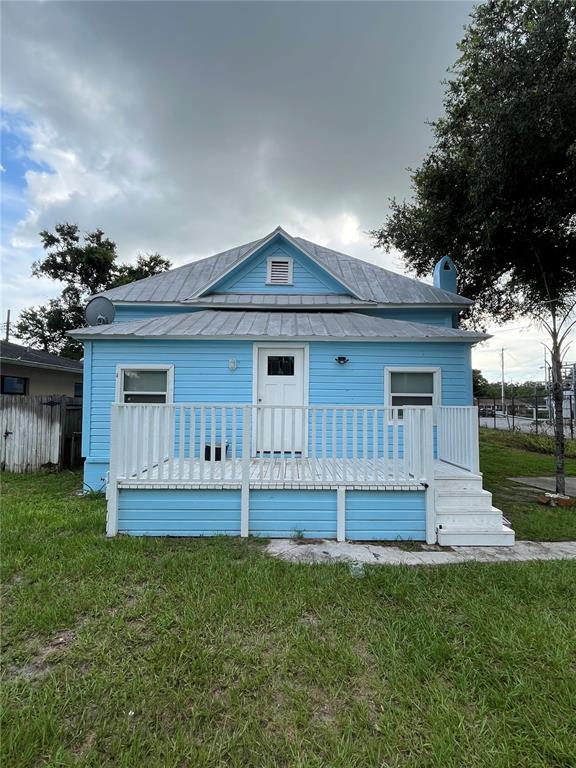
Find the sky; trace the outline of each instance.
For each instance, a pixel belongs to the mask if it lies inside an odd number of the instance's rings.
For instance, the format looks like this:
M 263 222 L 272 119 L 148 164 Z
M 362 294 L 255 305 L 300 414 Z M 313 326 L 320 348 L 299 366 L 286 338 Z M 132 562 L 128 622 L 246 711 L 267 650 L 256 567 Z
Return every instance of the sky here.
M 443 79 L 453 61 L 473 4 L 465 2 L 3 2 L 2 53 L 2 319 L 59 294 L 58 284 L 30 276 L 31 264 L 41 256 L 38 232 L 63 221 L 76 222 L 84 232 L 100 227 L 117 244 L 121 261 L 130 262 L 140 253 L 159 252 L 176 266 L 258 238 L 280 225 L 291 233 L 406 274 L 400 254 L 375 250 L 368 232 L 385 222 L 390 200 L 410 197 L 409 169 L 419 166 L 432 140 L 429 122 L 442 114 Z M 494 338 L 474 348 L 473 363 L 492 381 L 500 376 L 500 348 L 505 347 L 506 380 L 543 379 L 544 335 L 521 319 L 502 328 L 489 328 Z

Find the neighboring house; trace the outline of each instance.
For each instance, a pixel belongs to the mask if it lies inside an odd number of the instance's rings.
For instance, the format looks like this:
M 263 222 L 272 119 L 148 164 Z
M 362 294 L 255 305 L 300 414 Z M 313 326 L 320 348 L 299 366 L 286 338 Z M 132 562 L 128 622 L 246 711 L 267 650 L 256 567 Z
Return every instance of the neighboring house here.
M 6 341 L 0 341 L 1 394 L 10 395 L 53 395 L 57 394 L 82 397 L 83 362 L 65 358 L 40 350 L 33 349 Z
M 472 303 L 456 293 L 456 268 L 446 256 L 436 267 L 432 286 L 289 235 L 280 227 L 262 239 L 152 277 L 101 293 L 115 305 L 115 323 L 74 330 L 71 335 L 85 343 L 84 424 L 85 483 L 93 489 L 107 483 L 107 534 L 300 536 L 361 540 L 417 540 L 447 544 L 512 544 L 515 537 L 483 488 L 478 463 L 477 411 L 472 404 L 471 346 L 487 336 L 458 328 L 458 315 Z

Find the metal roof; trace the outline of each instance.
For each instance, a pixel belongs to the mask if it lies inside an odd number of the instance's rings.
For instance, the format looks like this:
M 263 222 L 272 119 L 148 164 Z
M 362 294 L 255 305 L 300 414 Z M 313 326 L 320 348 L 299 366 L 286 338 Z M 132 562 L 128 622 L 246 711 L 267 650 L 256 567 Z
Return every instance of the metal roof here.
M 293 307 L 304 308 L 327 307 L 374 306 L 374 302 L 355 298 L 347 295 L 331 294 L 242 294 L 209 294 L 187 302 L 191 304 L 230 307 Z
M 43 350 L 32 349 L 24 346 L 5 341 L 0 341 L 0 359 L 6 362 L 33 367 L 49 368 L 53 369 L 70 371 L 82 373 L 83 369 L 83 362 L 61 357 Z
M 308 339 L 313 340 L 336 339 L 407 341 L 411 340 L 464 341 L 475 343 L 489 337 L 485 334 L 437 325 L 428 325 L 409 321 L 388 319 L 352 312 L 283 312 L 212 310 L 208 309 L 185 314 L 165 316 L 151 319 L 123 322 L 78 329 L 69 333 L 76 338 L 155 338 L 242 338 L 254 340 L 259 338 L 276 339 Z
M 301 238 L 293 238 L 278 227 L 275 231 L 262 238 L 218 254 L 99 294 L 117 302 L 188 303 L 201 303 L 195 296 L 230 270 L 276 234 L 284 235 L 338 279 L 351 288 L 359 299 L 384 304 L 402 305 L 407 304 L 428 305 L 467 306 L 473 303 L 468 299 L 353 257 L 337 252 Z

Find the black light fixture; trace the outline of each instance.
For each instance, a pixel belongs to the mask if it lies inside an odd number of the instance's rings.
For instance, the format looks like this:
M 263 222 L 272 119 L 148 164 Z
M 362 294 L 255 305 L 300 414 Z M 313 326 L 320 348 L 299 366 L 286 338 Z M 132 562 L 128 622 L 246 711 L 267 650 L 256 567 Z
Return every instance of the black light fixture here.
M 349 358 L 345 356 L 339 356 L 335 358 L 335 360 L 338 364 L 343 365 L 349 362 Z

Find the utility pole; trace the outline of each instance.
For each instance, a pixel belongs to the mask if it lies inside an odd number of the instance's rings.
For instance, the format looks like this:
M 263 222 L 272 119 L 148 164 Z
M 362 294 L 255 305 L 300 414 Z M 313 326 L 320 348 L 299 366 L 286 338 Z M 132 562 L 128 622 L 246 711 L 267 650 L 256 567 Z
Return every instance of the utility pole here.
M 504 348 L 501 348 L 501 391 L 502 411 L 502 415 L 505 416 L 505 380 L 504 357 Z
M 6 320 L 5 337 L 5 341 L 7 342 L 9 341 L 10 329 L 10 317 L 11 311 L 9 308 L 7 311 Z

